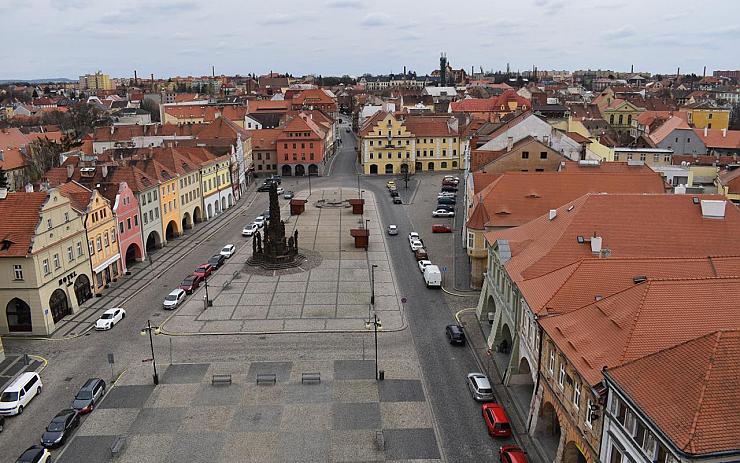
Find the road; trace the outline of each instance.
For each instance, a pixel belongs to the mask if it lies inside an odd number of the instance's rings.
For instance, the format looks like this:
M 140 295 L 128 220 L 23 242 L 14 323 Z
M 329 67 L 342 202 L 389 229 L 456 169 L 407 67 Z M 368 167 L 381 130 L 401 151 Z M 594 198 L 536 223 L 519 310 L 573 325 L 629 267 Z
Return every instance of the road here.
M 464 382 L 466 373 L 479 369 L 469 349 L 449 346 L 444 335 L 444 327 L 453 322 L 457 303 L 439 291 L 426 288 L 408 248 L 406 234 L 417 226 L 426 239 L 432 219 L 427 205 L 416 207 L 427 199 L 413 196 L 414 192 L 434 189 L 439 183 L 441 175 L 416 175 L 409 183 L 409 190 L 401 190 L 405 205 L 393 205 L 385 187 L 388 177 L 360 178 L 360 188 L 376 194 L 384 224 L 395 223 L 399 228 L 399 235 L 388 240 L 394 256 L 393 264 L 401 294 L 407 298 L 405 309 L 410 330 L 400 334 L 383 333 L 381 337 L 382 349 L 390 355 L 403 355 L 400 349 L 407 349 L 409 332 L 421 365 L 426 393 L 432 406 L 444 458 L 450 462 L 486 461 L 495 456 L 499 445 L 510 441 L 494 440 L 486 434 L 479 405 L 472 400 Z M 150 357 L 148 339 L 138 335 L 149 319 L 155 324 L 166 316 L 160 307 L 161 300 L 191 270 L 217 252 L 226 243 L 244 244 L 240 229 L 267 208 L 267 195 L 257 195 L 241 201 L 217 227 L 202 223 L 199 227 L 211 227 L 199 239 L 174 252 L 167 265 L 162 264 L 147 286 L 130 290 L 126 319 L 109 332 L 91 332 L 77 339 L 55 341 L 4 339 L 6 352 L 39 354 L 50 361 L 43 374 L 44 392 L 21 416 L 9 419 L 0 444 L 0 455 L 18 455 L 27 447 L 37 442 L 43 428 L 58 410 L 67 407 L 78 388 L 89 377 L 111 378 L 111 368 L 107 361 L 107 354 L 112 352 L 117 360 L 112 373 L 120 373 L 125 367 Z M 314 335 L 287 337 L 276 336 L 264 337 L 240 336 L 234 337 L 176 338 L 155 337 L 155 348 L 161 357 L 166 357 L 172 345 L 174 361 L 197 361 L 216 357 L 223 360 L 244 358 L 245 352 L 252 358 L 268 358 L 278 351 L 281 356 L 322 357 L 337 351 L 360 351 L 356 341 L 349 336 L 318 337 Z M 327 167 L 328 176 L 311 178 L 311 188 L 334 186 L 356 187 L 358 180 L 354 149 L 354 137 L 342 128 L 340 132 L 344 144 Z M 431 255 L 452 255 L 452 236 L 429 238 Z M 309 187 L 307 178 L 285 178 L 282 187 L 296 191 Z M 306 339 L 311 339 L 312 352 L 305 353 Z

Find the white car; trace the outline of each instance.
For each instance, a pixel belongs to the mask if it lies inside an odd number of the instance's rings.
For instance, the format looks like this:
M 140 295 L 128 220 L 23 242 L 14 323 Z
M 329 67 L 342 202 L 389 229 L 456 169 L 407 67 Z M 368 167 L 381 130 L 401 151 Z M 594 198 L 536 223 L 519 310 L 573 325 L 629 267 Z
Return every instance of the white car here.
M 452 192 L 448 192 L 442 191 L 444 192 L 440 192 L 437 197 L 438 199 L 440 198 L 447 197 L 456 198 L 456 193 Z
M 259 229 L 259 227 L 256 223 L 252 223 L 247 225 L 243 228 L 242 235 L 243 236 L 253 236 L 255 232 Z
M 116 324 L 124 318 L 126 314 L 125 310 L 121 308 L 113 308 L 105 311 L 100 318 L 96 321 L 95 328 L 97 330 L 109 330 Z
M 419 260 L 418 263 L 419 270 L 423 273 L 425 268 L 426 267 L 433 264 L 432 263 L 430 260 Z
M 396 225 L 391 224 L 390 226 L 389 224 L 387 231 L 388 235 L 397 235 L 398 233 L 398 229 Z
M 165 298 L 163 304 L 163 309 L 171 310 L 177 308 L 180 304 L 185 298 L 187 293 L 183 290 L 178 288 L 170 292 Z
M 416 232 L 411 232 L 408 234 L 408 238 L 410 245 L 412 241 L 415 240 L 421 241 L 419 234 Z
M 433 211 L 432 216 L 435 217 L 454 217 L 455 214 L 454 211 L 450 211 L 443 209 L 436 209 L 438 210 Z
M 235 253 L 235 245 L 231 244 L 228 244 L 224 246 L 220 252 L 220 255 L 222 255 L 228 259 L 229 258 Z
M 261 215 L 256 217 L 253 223 L 257 225 L 260 229 L 261 228 L 264 226 L 266 220 L 265 216 Z
M 277 187 L 277 194 L 283 194 L 284 192 L 284 188 L 282 187 Z
M 419 240 L 412 240 L 410 246 L 412 251 L 415 251 L 419 249 L 423 249 L 423 243 Z

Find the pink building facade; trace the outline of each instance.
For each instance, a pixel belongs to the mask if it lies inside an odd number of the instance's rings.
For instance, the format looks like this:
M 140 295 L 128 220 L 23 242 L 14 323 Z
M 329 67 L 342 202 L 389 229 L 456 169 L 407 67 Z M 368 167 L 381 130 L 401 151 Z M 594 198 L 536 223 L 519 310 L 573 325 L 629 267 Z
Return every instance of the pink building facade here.
M 128 271 L 128 265 L 138 261 L 143 261 L 146 257 L 141 228 L 141 219 L 139 211 L 139 204 L 135 195 L 126 182 L 120 182 L 113 204 L 113 210 L 117 224 L 117 231 L 124 272 Z

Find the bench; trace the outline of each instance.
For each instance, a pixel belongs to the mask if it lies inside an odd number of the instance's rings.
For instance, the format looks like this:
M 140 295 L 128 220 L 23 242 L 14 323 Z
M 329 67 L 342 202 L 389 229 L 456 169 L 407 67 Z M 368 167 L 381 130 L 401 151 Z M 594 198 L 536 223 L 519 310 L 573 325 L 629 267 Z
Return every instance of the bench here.
M 305 372 L 303 373 L 302 374 L 302 383 L 313 382 L 318 383 L 322 382 L 321 381 L 320 373 L 316 372 Z
M 119 455 L 122 451 L 125 445 L 126 439 L 125 437 L 119 436 L 114 441 L 111 445 L 110 448 L 111 455 L 115 457 Z
M 385 447 L 385 444 L 383 431 L 377 431 L 375 437 L 375 442 L 377 447 L 379 451 L 384 451 Z
M 257 374 L 256 377 L 256 383 L 259 384 L 276 384 L 276 374 L 272 373 L 266 373 L 262 374 Z
M 230 374 L 213 374 L 212 377 L 212 384 L 213 386 L 222 385 L 230 385 L 232 382 L 232 375 Z

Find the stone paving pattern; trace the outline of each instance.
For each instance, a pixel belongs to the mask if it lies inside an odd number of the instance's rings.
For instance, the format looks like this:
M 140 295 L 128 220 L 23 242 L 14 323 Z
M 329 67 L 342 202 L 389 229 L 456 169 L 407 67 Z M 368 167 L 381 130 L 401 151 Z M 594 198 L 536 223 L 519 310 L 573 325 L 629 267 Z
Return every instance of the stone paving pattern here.
M 425 399 L 417 367 L 405 360 L 383 361 L 387 375 L 393 378 L 380 382 L 374 380 L 374 362 L 370 360 L 309 360 L 311 361 L 181 364 L 166 365 L 159 386 L 152 386 L 149 365 L 143 365 L 126 373 L 95 411 L 88 416 L 57 462 L 102 462 L 110 460 L 110 444 L 119 436 L 126 436 L 125 450 L 116 460 L 123 462 L 279 462 L 440 461 L 430 408 Z M 226 386 L 211 386 L 211 374 L 232 373 L 233 384 Z M 315 384 L 301 384 L 302 372 L 320 372 L 322 382 Z M 257 373 L 276 373 L 276 385 L 257 385 Z M 378 449 L 375 439 L 378 430 L 384 431 L 385 450 Z
M 298 216 L 289 216 L 286 208 L 281 212 L 286 223 L 286 233 L 299 232 L 299 247 L 321 253 L 321 263 L 315 268 L 305 271 L 274 272 L 272 276 L 244 273 L 245 262 L 252 254 L 251 239 L 237 245 L 237 252 L 219 271 L 209 278 L 209 293 L 214 305 L 205 310 L 203 302 L 205 291 L 202 286 L 166 323 L 165 330 L 175 333 L 199 333 L 306 330 L 362 329 L 368 317 L 371 288 L 370 271 L 372 265 L 377 265 L 374 272 L 376 309 L 385 329 L 401 328 L 403 324 L 398 296 L 391 269 L 384 236 L 373 195 L 364 191 L 365 206 L 364 215 L 353 215 L 350 207 L 315 207 L 317 200 L 339 201 L 357 197 L 357 190 L 337 188 L 315 190 L 311 196 L 304 213 Z M 363 219 L 369 219 L 369 247 L 367 251 L 355 248 L 349 229 L 364 227 Z

